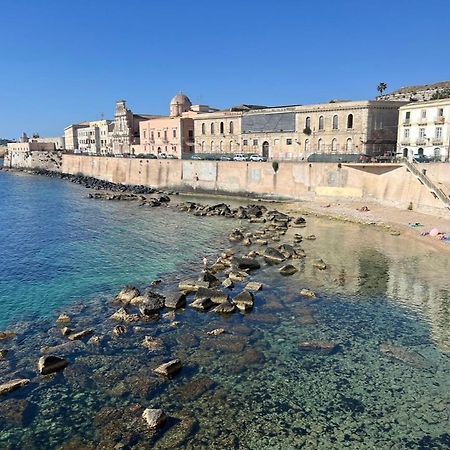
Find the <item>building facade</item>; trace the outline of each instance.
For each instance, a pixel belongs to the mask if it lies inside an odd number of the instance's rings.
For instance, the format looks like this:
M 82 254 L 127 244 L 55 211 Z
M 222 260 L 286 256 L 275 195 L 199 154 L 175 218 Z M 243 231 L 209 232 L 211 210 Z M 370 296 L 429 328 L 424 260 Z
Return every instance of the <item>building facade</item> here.
M 398 153 L 410 159 L 417 155 L 423 155 L 438 161 L 450 161 L 450 99 L 443 99 L 430 101 L 410 103 L 401 107 L 399 111 L 398 144 Z
M 345 102 L 341 101 L 314 105 L 298 105 L 268 108 L 258 106 L 238 111 L 229 110 L 199 115 L 194 118 L 196 153 L 244 153 L 259 154 L 268 158 L 284 160 L 305 160 L 313 154 L 356 154 L 379 155 L 395 152 L 396 146 L 398 119 L 398 109 L 406 102 L 378 101 Z
M 88 127 L 90 125 L 87 123 L 84 123 L 80 124 L 73 124 L 66 127 L 65 126 L 64 133 L 66 150 L 74 151 L 79 149 L 78 136 L 78 131 L 79 129 Z
M 102 120 L 90 122 L 88 124 L 77 129 L 77 135 L 78 149 L 80 153 L 84 153 L 92 155 L 107 155 L 112 152 L 111 135 L 113 128 L 113 124 L 111 120 Z

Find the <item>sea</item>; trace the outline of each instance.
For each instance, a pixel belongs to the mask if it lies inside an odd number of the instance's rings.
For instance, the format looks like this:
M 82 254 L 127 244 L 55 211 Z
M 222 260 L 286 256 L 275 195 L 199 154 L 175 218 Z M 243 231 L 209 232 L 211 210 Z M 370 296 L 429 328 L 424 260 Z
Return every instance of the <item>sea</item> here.
M 0 449 L 286 449 L 450 449 L 450 263 L 448 255 L 404 236 L 393 236 L 387 230 L 306 216 L 306 228 L 290 229 L 285 238 L 292 243 L 295 234 L 313 237 L 301 243 L 307 257 L 290 261 L 299 272 L 282 278 L 276 266 L 262 264 L 247 280 L 261 282 L 264 288 L 255 294 L 254 311 L 224 316 L 213 312 L 201 313 L 188 306 L 175 312 L 164 311 L 158 319 L 124 325 L 124 334 L 116 335 L 110 315 L 119 308 L 113 297 L 127 284 L 164 293 L 177 291 L 178 281 L 200 275 L 204 256 L 212 263 L 226 249 L 242 254 L 251 250 L 264 251 L 264 245 L 247 247 L 228 241 L 228 234 L 237 226 L 251 232 L 263 225 L 217 217 L 198 217 L 173 207 L 177 202 L 190 201 L 242 204 L 244 200 L 173 196 L 170 207 L 141 207 L 134 201 L 108 201 L 89 199 L 87 188 L 65 181 L 31 174 L 0 171 L 0 331 L 13 331 L 17 336 L 0 340 L 0 350 L 9 350 L 0 360 L 0 384 L 15 378 L 29 378 L 30 384 L 0 398 Z M 58 374 L 40 377 L 35 369 L 38 358 L 57 345 L 57 355 L 67 358 L 70 364 Z M 63 312 L 71 316 L 73 330 L 92 329 L 99 342 L 66 340 L 54 320 Z M 163 408 L 168 418 L 161 430 L 149 430 L 141 415 L 145 408 Z M 177 356 L 184 367 L 172 380 L 159 379 L 152 369 Z M 304 350 L 310 342 L 336 344 L 332 351 Z M 163 344 L 152 352 L 141 345 L 146 335 Z M 237 283 L 229 293 L 232 298 L 241 291 L 245 284 Z M 319 271 L 312 263 L 320 257 L 328 267 Z M 315 291 L 315 299 L 299 295 L 302 288 Z M 207 332 L 221 327 L 226 332 L 214 337 Z M 290 213 L 298 216 L 293 205 Z

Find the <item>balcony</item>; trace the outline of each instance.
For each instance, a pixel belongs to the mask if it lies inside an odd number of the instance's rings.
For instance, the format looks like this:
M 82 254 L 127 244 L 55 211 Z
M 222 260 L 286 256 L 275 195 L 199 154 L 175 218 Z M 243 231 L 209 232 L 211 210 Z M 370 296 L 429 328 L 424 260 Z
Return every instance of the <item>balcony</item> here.
M 418 123 L 419 126 L 426 126 L 428 122 L 426 118 L 421 118 L 423 119 L 419 119 L 417 123 Z
M 426 138 L 418 138 L 416 141 L 416 145 L 426 145 L 427 141 Z
M 189 146 L 195 146 L 195 141 L 192 139 L 187 139 L 186 141 L 186 145 Z
M 403 126 L 410 126 L 411 124 L 410 119 L 405 119 L 403 122 Z
M 441 138 L 433 138 L 432 140 L 432 144 L 437 146 L 438 145 L 443 145 L 443 139 Z
M 410 141 L 409 139 L 405 139 L 401 141 L 400 142 L 401 146 L 408 146 L 410 145 Z
M 437 125 L 441 125 L 445 123 L 445 118 L 444 116 L 440 116 L 435 120 L 435 124 Z

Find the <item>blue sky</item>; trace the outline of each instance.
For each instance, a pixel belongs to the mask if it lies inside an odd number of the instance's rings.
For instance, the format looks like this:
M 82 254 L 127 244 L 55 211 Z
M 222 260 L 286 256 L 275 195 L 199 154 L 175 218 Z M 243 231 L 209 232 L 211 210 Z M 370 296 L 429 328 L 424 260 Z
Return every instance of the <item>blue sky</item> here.
M 225 2 L 173 0 L 94 0 L 6 0 L 0 3 L 0 137 L 16 138 L 24 131 L 46 135 L 61 135 L 65 125 L 85 120 L 112 118 L 115 100 L 124 98 L 136 113 L 165 114 L 172 95 L 182 90 L 194 102 L 223 108 L 242 103 L 273 105 L 325 102 L 331 99 L 370 99 L 377 95 L 376 86 L 381 81 L 388 83 L 388 91 L 407 85 L 428 83 L 450 79 L 450 59 L 448 55 L 450 20 L 450 2 L 446 0 L 398 0 L 384 1 L 329 0 L 303 1 L 229 0 Z

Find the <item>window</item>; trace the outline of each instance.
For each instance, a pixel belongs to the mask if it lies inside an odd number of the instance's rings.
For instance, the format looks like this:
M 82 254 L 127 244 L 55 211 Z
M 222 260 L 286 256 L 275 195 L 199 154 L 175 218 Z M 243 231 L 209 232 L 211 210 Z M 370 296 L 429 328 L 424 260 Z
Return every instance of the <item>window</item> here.
M 222 152 L 223 150 L 223 141 L 220 141 L 219 146 L 219 151 Z
M 230 141 L 229 146 L 229 151 L 232 152 L 233 152 L 233 141 Z
M 310 141 L 311 140 L 307 139 L 305 141 L 305 152 L 309 152 L 310 148 Z
M 347 129 L 352 129 L 353 127 L 353 114 L 349 114 L 347 118 Z
M 161 134 L 158 130 L 157 135 L 157 137 L 160 138 L 161 136 Z
M 331 148 L 332 152 L 336 152 L 338 149 L 337 140 L 335 137 L 332 141 Z
M 204 152 L 205 152 L 205 141 L 202 141 L 201 146 L 201 151 Z
M 419 128 L 419 138 L 424 138 L 426 137 L 425 128 Z
M 277 146 L 279 145 L 280 141 L 279 139 L 274 139 L 274 145 Z
M 338 128 L 338 116 L 336 115 L 334 115 L 332 121 L 332 128 L 335 130 L 339 129 Z
M 211 123 L 211 127 L 210 128 L 212 136 L 213 135 L 215 131 L 214 127 L 214 123 Z
M 211 141 L 210 146 L 210 151 L 213 152 L 214 147 L 214 143 L 215 142 Z
M 324 128 L 324 118 L 325 117 L 321 116 L 319 118 L 319 124 L 318 128 L 319 130 L 323 130 Z
M 346 142 L 346 150 L 349 154 L 352 151 L 353 147 L 353 143 L 351 138 L 348 138 Z
M 424 109 L 422 110 L 421 111 L 421 117 L 422 119 L 426 119 L 426 110 Z
M 243 140 L 243 146 L 247 146 L 248 144 L 248 140 Z
M 437 127 L 435 131 L 435 137 L 438 138 L 442 138 L 442 127 Z
M 147 136 L 146 135 L 146 130 L 143 130 L 143 136 L 145 140 Z
M 164 130 L 164 140 L 167 140 L 167 130 Z
M 324 140 L 320 139 L 318 141 L 318 151 L 321 152 L 323 151 L 323 141 Z
M 194 136 L 194 130 L 190 129 L 189 131 L 188 129 L 188 136 L 189 138 L 193 138 Z
M 224 123 L 222 122 L 220 122 L 220 134 L 224 134 Z
M 232 121 L 229 124 L 229 133 L 232 134 L 234 133 L 234 125 Z
M 404 131 L 404 138 L 409 138 L 410 129 L 409 128 L 405 128 Z
M 206 133 L 205 128 L 205 123 L 202 123 L 201 130 L 203 135 Z
M 411 115 L 410 111 L 406 111 L 405 114 L 405 121 L 408 122 L 410 121 L 410 113 Z
M 286 138 L 286 145 L 292 145 L 292 139 L 288 138 L 287 140 Z
M 257 139 L 253 139 L 253 145 L 256 146 L 258 145 L 258 140 Z
M 439 118 L 443 117 L 444 113 L 444 109 L 442 108 L 438 108 L 438 118 Z
M 305 123 L 305 127 L 306 129 L 310 129 L 311 127 L 311 119 L 308 115 L 308 117 L 306 117 Z
M 177 134 L 176 129 L 174 129 L 173 132 L 173 138 L 176 138 Z
M 152 130 L 151 135 L 151 140 L 154 140 L 154 133 Z

